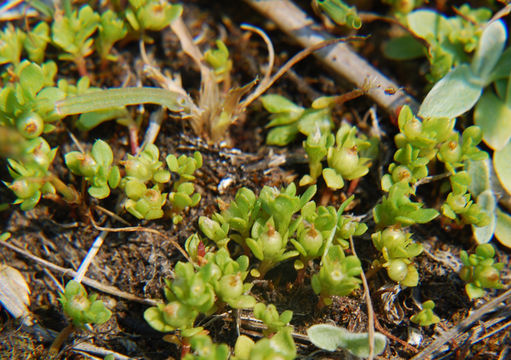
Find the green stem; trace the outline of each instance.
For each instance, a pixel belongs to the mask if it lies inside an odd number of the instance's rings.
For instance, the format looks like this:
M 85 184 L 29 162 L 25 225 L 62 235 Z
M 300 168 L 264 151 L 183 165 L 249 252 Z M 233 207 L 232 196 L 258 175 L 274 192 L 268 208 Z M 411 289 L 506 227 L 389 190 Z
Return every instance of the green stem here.
M 67 202 L 75 204 L 80 202 L 80 197 L 76 190 L 62 182 L 59 178 L 52 174 L 49 176 L 49 180 L 51 183 L 55 188 L 64 198 Z
M 130 87 L 128 88 L 118 88 L 101 90 L 65 99 L 57 102 L 55 106 L 57 113 L 64 116 L 95 111 L 105 110 L 128 105 L 134 105 L 148 103 L 157 104 L 167 108 L 172 111 L 176 112 L 187 111 L 189 107 L 186 100 L 181 94 L 160 88 L 146 87 Z

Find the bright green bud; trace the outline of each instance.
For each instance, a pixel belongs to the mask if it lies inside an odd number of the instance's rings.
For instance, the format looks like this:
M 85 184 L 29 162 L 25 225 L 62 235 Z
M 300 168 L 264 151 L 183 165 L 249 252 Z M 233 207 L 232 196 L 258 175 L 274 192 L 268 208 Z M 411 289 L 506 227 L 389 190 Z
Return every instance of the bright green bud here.
M 403 129 L 403 132 L 408 139 L 413 140 L 421 137 L 422 135 L 423 126 L 421 122 L 421 121 L 414 117 L 413 118 L 406 122 Z
M 403 165 L 400 165 L 395 167 L 392 171 L 392 179 L 395 183 L 398 182 L 403 181 L 410 182 L 410 181 L 412 177 L 412 173 L 409 168 Z
M 329 151 L 328 164 L 344 177 L 348 177 L 358 166 L 359 162 L 359 156 L 356 147 L 350 148 L 340 147 L 342 148 L 330 148 Z
M 197 313 L 183 304 L 177 301 L 173 301 L 168 304 L 162 309 L 162 313 L 165 323 L 175 328 L 186 328 L 190 322 L 190 318 L 195 318 Z
M 314 224 L 312 226 L 304 229 L 299 235 L 299 241 L 301 245 L 302 245 L 308 256 L 317 256 L 323 244 L 323 237 L 320 232 L 315 229 Z
M 462 155 L 462 151 L 461 147 L 457 141 L 452 140 L 443 143 L 440 148 L 439 153 L 439 159 L 444 162 L 449 163 L 455 163 L 460 161 Z
M 493 258 L 495 255 L 495 251 L 494 247 L 490 244 L 486 243 L 487 244 L 479 244 L 476 249 L 476 255 L 477 255 L 483 258 Z
M 241 273 L 236 273 L 238 274 L 233 274 L 224 276 L 220 279 L 218 289 L 217 295 L 222 299 L 233 299 L 237 298 L 242 295 L 243 291 L 243 282 L 241 277 Z
M 136 179 L 132 179 L 127 182 L 124 189 L 127 197 L 131 199 L 137 200 L 141 197 L 143 196 L 147 189 L 144 183 L 140 180 Z
M 145 182 L 150 180 L 152 177 L 152 172 L 145 163 L 136 158 L 132 158 L 125 162 L 126 176 L 133 177 Z
M 65 155 L 65 162 L 68 168 L 75 174 L 81 176 L 88 177 L 92 177 L 98 172 L 99 166 L 92 156 L 88 154 L 84 154 L 80 152 L 70 152 Z
M 19 132 L 25 137 L 29 139 L 35 138 L 42 134 L 44 127 L 44 122 L 41 116 L 34 112 L 30 112 L 22 115 L 16 120 L 16 125 Z
M 400 259 L 396 259 L 389 261 L 387 269 L 387 271 L 389 276 L 393 281 L 400 282 L 404 280 L 407 275 L 408 271 L 408 264 L 404 261 Z
M 283 245 L 283 240 L 281 234 L 275 230 L 275 228 L 270 224 L 268 224 L 267 227 L 268 230 L 264 232 L 261 236 L 262 248 L 264 259 L 270 259 L 280 255 Z
M 20 199 L 27 199 L 33 196 L 40 188 L 40 184 L 32 180 L 22 179 L 18 179 L 13 182 L 8 186 L 11 191 L 13 191 L 16 196 Z
M 480 284 L 481 288 L 499 288 L 500 280 L 500 275 L 498 270 L 491 266 L 476 266 L 474 270 L 474 277 Z
M 383 245 L 383 246 L 389 248 L 400 247 L 404 246 L 405 243 L 407 239 L 405 233 L 401 230 L 392 228 L 387 228 L 381 233 L 381 237 Z

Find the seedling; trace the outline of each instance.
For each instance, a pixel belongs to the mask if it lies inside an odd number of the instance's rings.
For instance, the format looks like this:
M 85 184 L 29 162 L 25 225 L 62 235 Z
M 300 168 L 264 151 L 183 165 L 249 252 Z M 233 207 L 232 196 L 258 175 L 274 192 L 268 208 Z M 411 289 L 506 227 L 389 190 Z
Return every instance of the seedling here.
M 81 76 L 87 76 L 88 74 L 86 67 L 85 58 L 91 54 L 94 50 L 93 46 L 94 40 L 92 36 L 98 28 L 100 17 L 89 5 L 84 5 L 79 11 L 75 10 L 69 13 L 64 14 L 56 12 L 54 20 L 52 24 L 52 42 L 67 53 L 59 56 L 60 59 L 74 62 L 76 65 Z
M 330 305 L 332 303 L 331 296 L 344 296 L 348 295 L 358 288 L 362 281 L 358 278 L 362 270 L 360 260 L 354 255 L 346 256 L 340 245 L 333 245 L 328 249 L 328 253 L 324 256 L 319 273 L 312 276 L 311 283 L 314 292 L 320 296 L 320 304 Z
M 207 334 L 203 333 L 199 333 L 190 338 L 189 340 L 191 352 L 182 357 L 183 360 L 225 360 L 229 359 L 230 352 L 229 347 L 225 344 L 215 344 L 212 340 Z
M 491 244 L 479 244 L 476 248 L 475 254 L 468 255 L 467 251 L 461 251 L 460 258 L 464 266 L 461 269 L 459 274 L 462 280 L 467 282 L 465 289 L 468 296 L 472 299 L 483 297 L 486 293 L 486 289 L 501 289 L 505 287 L 500 280 L 500 272 L 504 267 L 504 263 L 495 263 L 494 257 L 495 255 L 495 250 Z
M 73 174 L 84 177 L 90 185 L 88 191 L 89 195 L 99 199 L 105 198 L 109 196 L 111 188 L 115 189 L 119 185 L 121 178 L 120 171 L 117 166 L 112 166 L 113 160 L 113 153 L 109 145 L 105 142 L 101 140 L 97 140 L 93 145 L 90 153 L 74 152 L 70 152 L 65 155 L 65 162 L 67 166 Z
M 166 161 L 170 171 L 177 177 L 173 184 L 172 190 L 169 194 L 168 199 L 172 206 L 173 218 L 173 223 L 178 223 L 182 220 L 182 216 L 177 213 L 181 212 L 188 207 L 193 207 L 197 205 L 201 198 L 200 194 L 194 193 L 195 189 L 192 181 L 195 180 L 195 172 L 202 166 L 203 162 L 202 155 L 197 151 L 190 157 L 183 155 L 177 157 L 171 154 L 167 156 Z
M 77 203 L 80 197 L 72 187 L 67 186 L 50 171 L 51 164 L 56 154 L 56 149 L 51 149 L 48 143 L 41 136 L 37 138 L 23 142 L 21 148 L 20 161 L 8 159 L 8 170 L 14 181 L 10 183 L 4 182 L 14 193 L 17 198 L 14 203 L 19 204 L 21 209 L 25 211 L 29 210 L 35 207 L 40 200 L 42 195 L 49 194 L 53 194 L 57 191 L 63 196 L 65 200 L 71 203 Z
M 373 243 L 376 249 L 382 253 L 384 259 L 376 261 L 376 265 L 380 265 L 386 268 L 389 276 L 392 280 L 397 282 L 402 285 L 412 287 L 417 286 L 418 280 L 418 272 L 416 268 L 412 263 L 412 258 L 422 253 L 423 249 L 421 244 L 413 242 L 410 235 L 401 230 L 392 228 L 388 228 L 383 231 L 372 234 Z
M 79 283 L 71 279 L 67 284 L 64 292 L 59 299 L 63 307 L 64 312 L 71 318 L 74 326 L 82 328 L 87 324 L 102 324 L 109 320 L 111 316 L 111 312 L 104 306 L 103 302 L 97 299 L 97 295 L 95 294 L 89 296 L 83 286 Z
M 244 284 L 243 281 L 248 273 L 248 257 L 242 256 L 235 261 L 230 258 L 228 253 L 224 248 L 215 253 L 208 253 L 204 258 L 203 265 L 197 269 L 190 263 L 178 262 L 175 268 L 174 280 L 166 280 L 165 296 L 168 302 L 167 304 L 160 304 L 145 311 L 144 317 L 149 324 L 158 331 L 166 332 L 180 330 L 182 337 L 189 338 L 203 330 L 201 327 L 194 327 L 195 320 L 199 313 L 211 315 L 222 303 L 226 303 L 235 308 L 252 308 L 256 302 L 252 296 L 244 294 L 251 289 L 251 284 Z
M 274 304 L 270 304 L 267 306 L 262 303 L 257 303 L 254 307 L 253 311 L 254 313 L 254 317 L 262 321 L 266 327 L 266 329 L 262 331 L 265 336 L 269 337 L 283 329 L 290 328 L 289 323 L 292 318 L 293 311 L 287 310 L 279 314 Z
M 282 329 L 270 338 L 264 338 L 256 342 L 244 335 L 241 335 L 236 341 L 233 360 L 271 359 L 292 360 L 296 358 L 296 346 L 292 336 L 292 329 L 288 327 Z
M 440 318 L 434 314 L 433 310 L 436 304 L 431 300 L 427 300 L 422 305 L 422 310 L 417 313 L 410 318 L 412 322 L 421 326 L 429 326 L 440 322 Z

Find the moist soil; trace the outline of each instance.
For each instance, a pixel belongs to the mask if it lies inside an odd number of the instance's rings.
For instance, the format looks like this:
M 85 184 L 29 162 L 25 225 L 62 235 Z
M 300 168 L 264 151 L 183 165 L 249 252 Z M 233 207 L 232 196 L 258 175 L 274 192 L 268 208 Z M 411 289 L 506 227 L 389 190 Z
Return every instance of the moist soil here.
M 191 155 L 196 149 L 203 154 L 204 164 L 197 176 L 196 187 L 202 196 L 201 205 L 187 211 L 182 222 L 175 226 L 168 218 L 155 221 L 140 221 L 125 213 L 120 215 L 131 226 L 140 226 L 136 231 L 110 232 L 88 271 L 86 277 L 143 299 L 163 300 L 164 279 L 170 279 L 175 262 L 185 260 L 176 247 L 198 230 L 197 221 L 200 216 L 209 216 L 232 200 L 237 190 L 244 186 L 258 193 L 264 185 L 282 187 L 308 173 L 300 139 L 285 149 L 265 145 L 267 114 L 257 101 L 229 131 L 225 144 L 213 145 L 201 140 L 184 120 L 166 117 L 156 143 L 163 157 L 170 153 Z M 492 291 L 481 301 L 473 302 L 466 296 L 463 283 L 455 271 L 461 249 L 473 250 L 470 228 L 458 228 L 435 219 L 430 225 L 412 227 L 416 239 L 428 250 L 416 259 L 421 281 L 418 287 L 402 289 L 387 278 L 385 271 L 371 272 L 371 263 L 377 256 L 368 234 L 356 240 L 356 249 L 367 275 L 379 331 L 390 337 L 389 345 L 379 359 L 409 359 L 443 332 L 466 318 L 470 311 L 496 295 Z M 0 213 L 1 228 L 12 233 L 10 243 L 41 259 L 66 269 L 76 270 L 102 227 L 126 227 L 103 209 L 115 209 L 116 199 L 100 201 L 87 197 L 84 186 L 63 167 L 63 153 L 76 149 L 67 132 L 71 131 L 85 148 L 89 148 L 97 137 L 107 141 L 114 150 L 117 161 L 130 150 L 127 129 L 110 121 L 87 133 L 78 133 L 69 117 L 47 140 L 54 146 L 60 146 L 53 170 L 64 180 L 82 190 L 85 203 L 73 207 L 56 198 L 46 198 L 32 211 L 24 212 L 14 205 Z M 242 86 L 261 74 L 267 62 L 267 50 L 261 39 L 240 30 L 240 24 L 247 23 L 264 28 L 274 44 L 277 68 L 301 49 L 285 35 L 243 2 L 217 1 L 186 1 L 183 17 L 193 35 L 202 38 L 201 48 L 213 45 L 216 38 L 222 38 L 230 50 L 234 65 L 233 84 Z M 253 294 L 259 301 L 276 304 L 278 311 L 292 310 L 295 339 L 300 357 L 312 359 L 343 359 L 349 356 L 341 351 L 332 353 L 320 351 L 306 339 L 306 329 L 314 324 L 331 323 L 358 332 L 367 330 L 367 308 L 362 289 L 346 297 L 335 297 L 332 306 L 318 308 L 318 298 L 313 292 L 307 277 L 303 284 L 295 285 L 296 274 L 291 260 L 269 272 L 263 280 L 254 281 Z M 139 359 L 179 359 L 181 349 L 167 337 L 152 329 L 142 317 L 148 305 L 88 288 L 90 292 L 97 292 L 114 314 L 108 322 L 89 331 L 77 330 L 66 341 L 56 357 L 62 359 L 87 359 L 86 355 L 72 349 L 75 343 L 88 343 Z M 69 324 L 59 304 L 59 284 L 65 284 L 70 278 L 10 249 L 1 247 L 0 262 L 20 270 L 30 288 L 30 308 L 38 327 L 59 332 Z M 353 89 L 311 56 L 299 63 L 270 89 L 269 93 L 281 94 L 304 106 L 309 106 L 317 95 L 339 95 Z M 370 35 L 357 50 L 376 67 L 419 99 L 423 97 L 426 85 L 420 73 L 427 65 L 425 60 L 403 63 L 390 62 L 381 55 L 381 43 L 389 37 L 391 25 L 381 22 L 366 23 L 358 35 Z M 505 359 L 504 350 L 511 345 L 507 330 L 491 332 L 492 321 L 499 316 L 493 313 L 481 319 L 482 330 L 476 336 L 484 339 L 473 344 L 475 330 L 460 332 L 459 337 L 447 344 L 442 359 Z M 20 326 L 5 310 L 0 309 L 0 359 L 46 359 L 51 343 L 40 334 Z M 386 135 L 382 139 L 382 160 L 375 164 L 355 189 L 356 201 L 348 212 L 356 215 L 367 215 L 381 197 L 379 178 L 386 167 L 393 152 L 393 136 L 397 130 L 391 117 L 382 110 L 375 107 L 380 126 Z M 153 35 L 154 43 L 146 45 L 148 54 L 159 67 L 181 73 L 184 86 L 195 97 L 201 84 L 198 69 L 180 49 L 178 39 L 169 29 Z M 140 54 L 136 41 L 117 46 L 120 60 L 104 70 L 90 58 L 87 65 L 96 87 L 119 87 L 127 76 L 140 74 Z M 198 318 L 198 324 L 205 326 L 214 340 L 233 346 L 237 335 L 236 318 L 241 319 L 239 331 L 257 340 L 262 334 L 250 311 L 227 311 L 219 316 Z M 363 128 L 368 110 L 375 105 L 367 98 L 362 97 L 337 107 L 334 112 L 336 124 L 346 120 Z M 419 311 L 416 304 L 429 299 L 436 303 L 435 312 L 442 320 L 439 325 L 421 328 L 410 322 L 410 316 Z M 326 205 L 338 206 L 348 195 L 343 191 L 330 193 L 320 181 L 315 199 Z M 417 197 L 433 208 L 439 201 L 439 184 L 424 185 Z M 146 106 L 139 139 L 143 137 L 147 117 L 158 107 Z M 3 186 L 0 190 L 0 203 L 11 202 L 15 199 Z M 497 245 L 498 259 L 508 264 L 510 253 Z M 76 67 L 60 62 L 70 77 L 77 77 Z M 281 155 L 287 160 L 278 166 L 270 164 L 275 155 Z M 219 191 L 218 184 L 225 178 L 233 179 L 228 187 Z M 503 271 L 504 282 L 509 284 L 509 271 Z M 303 2 L 303 7 L 311 14 L 310 3 Z M 368 10 L 381 11 L 374 8 L 367 2 Z

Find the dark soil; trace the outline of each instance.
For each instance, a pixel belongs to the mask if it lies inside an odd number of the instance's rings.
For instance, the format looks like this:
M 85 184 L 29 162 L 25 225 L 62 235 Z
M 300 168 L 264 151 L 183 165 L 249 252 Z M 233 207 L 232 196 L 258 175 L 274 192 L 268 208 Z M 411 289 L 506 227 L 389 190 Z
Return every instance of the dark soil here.
M 189 211 L 181 224 L 173 225 L 169 219 L 141 223 L 126 213 L 121 216 L 133 226 L 137 225 L 160 231 L 164 236 L 142 230 L 138 231 L 109 233 L 104 244 L 87 273 L 87 277 L 139 297 L 163 300 L 164 279 L 171 277 L 173 265 L 184 257 L 174 248 L 173 242 L 181 244 L 196 231 L 198 216 L 207 216 L 218 210 L 219 199 L 228 204 L 238 189 L 245 186 L 257 192 L 265 185 L 281 187 L 302 176 L 307 170 L 300 139 L 287 149 L 271 148 L 265 145 L 267 115 L 257 102 L 230 131 L 231 146 L 239 151 L 207 144 L 196 137 L 186 122 L 167 118 L 155 143 L 165 157 L 168 153 L 191 154 L 196 150 L 201 151 L 205 162 L 197 177 L 197 186 L 202 196 L 200 206 Z M 417 260 L 421 280 L 417 288 L 401 289 L 389 280 L 384 272 L 373 273 L 369 280 L 376 319 L 381 327 L 377 330 L 394 336 L 381 359 L 408 359 L 438 336 L 444 328 L 450 328 L 463 319 L 479 302 L 471 302 L 465 294 L 464 284 L 451 267 L 454 262 L 447 254 L 458 256 L 461 250 L 472 246 L 470 229 L 453 229 L 437 220 L 430 225 L 413 227 L 416 240 L 421 241 L 433 256 L 422 254 Z M 116 200 L 98 202 L 84 195 L 87 202 L 74 208 L 56 199 L 45 199 L 32 211 L 22 212 L 15 205 L 0 213 L 0 228 L 13 234 L 9 242 L 35 256 L 62 267 L 76 270 L 99 232 L 97 226 L 125 227 L 99 208 L 114 209 Z M 184 17 L 194 36 L 204 32 L 208 44 L 225 32 L 225 41 L 233 56 L 235 84 L 245 84 L 261 73 L 261 69 L 266 63 L 266 49 L 263 42 L 254 36 L 246 38 L 238 25 L 246 22 L 266 29 L 275 46 L 278 67 L 300 49 L 285 36 L 243 2 L 186 1 Z M 264 280 L 256 282 L 252 292 L 258 300 L 275 304 L 279 311 L 292 310 L 298 350 L 301 357 L 343 359 L 347 354 L 320 352 L 303 337 L 310 325 L 330 322 L 354 331 L 367 331 L 367 309 L 362 289 L 347 297 L 337 297 L 331 306 L 317 309 L 318 299 L 307 281 L 303 286 L 292 286 L 296 274 L 290 261 L 270 272 Z M 60 359 L 84 359 L 88 357 L 73 350 L 71 344 L 86 342 L 135 358 L 150 359 L 178 359 L 181 351 L 175 344 L 164 341 L 163 334 L 153 330 L 142 317 L 147 305 L 106 294 L 99 294 L 114 314 L 109 322 L 90 331 L 76 331 L 59 352 Z M 70 278 L 2 246 L 0 261 L 21 271 L 31 290 L 31 309 L 40 327 L 61 331 L 68 323 L 58 301 L 59 289 L 55 283 L 65 284 Z M 316 95 L 342 94 L 352 89 L 312 58 L 308 58 L 293 68 L 293 72 L 283 77 L 270 91 L 284 95 L 296 102 L 308 106 Z M 426 64 L 415 62 L 403 65 L 390 62 L 381 55 L 380 46 L 390 26 L 383 23 L 372 23 L 363 29 L 362 34 L 374 34 L 359 51 L 384 73 L 395 79 L 420 99 L 425 83 L 416 70 Z M 113 147 L 116 159 L 122 158 L 129 148 L 126 129 L 112 122 L 104 124 L 87 134 L 80 134 L 67 122 L 47 141 L 60 148 L 53 168 L 61 178 L 80 186 L 63 166 L 63 153 L 75 148 L 66 131 L 71 130 L 85 146 L 90 146 L 96 138 L 103 138 Z M 0 359 L 41 359 L 46 357 L 51 343 L 40 336 L 21 328 L 4 309 L 0 309 Z M 169 30 L 154 36 L 155 42 L 146 48 L 162 68 L 181 73 L 185 87 L 196 96 L 200 81 L 196 67 L 179 48 L 177 38 Z M 511 346 L 510 333 L 503 329 L 472 346 L 468 334 L 460 342 L 449 342 L 445 359 L 498 359 L 503 349 Z M 99 74 L 99 66 L 89 60 L 89 70 L 96 75 L 96 86 L 111 87 L 119 86 L 127 70 L 137 74 L 138 45 L 129 43 L 118 51 L 125 69 L 112 64 L 107 75 Z M 365 177 L 356 190 L 356 205 L 349 211 L 358 216 L 367 213 L 379 199 L 379 173 L 387 164 L 381 163 L 373 166 L 369 176 Z M 215 341 L 234 345 L 236 337 L 235 312 L 229 312 L 220 317 L 200 319 Z M 410 323 L 409 317 L 417 312 L 417 303 L 428 299 L 436 301 L 435 313 L 443 320 L 440 325 L 421 329 Z M 336 109 L 336 121 L 346 118 L 356 123 L 373 105 L 368 98 L 360 98 Z M 365 270 L 369 270 L 376 254 L 367 236 L 357 240 L 356 249 Z M 257 338 L 262 334 L 248 311 L 241 311 L 241 332 Z M 382 141 L 391 153 L 393 134 L 397 131 L 386 114 L 378 110 L 380 124 L 389 137 Z M 280 167 L 268 168 L 268 160 L 272 153 L 281 153 L 290 160 Z M 338 206 L 347 195 L 339 191 L 330 197 L 328 204 Z M 14 201 L 11 193 L 4 186 L 0 190 L 0 203 Z M 216 187 L 227 176 L 234 180 L 222 195 Z M 499 261 L 509 263 L 509 251 L 498 248 Z M 321 199 L 326 187 L 320 183 L 316 200 Z M 420 344 L 411 341 L 413 331 L 421 336 Z M 484 329 L 485 324 L 496 317 L 490 313 L 481 324 Z M 436 194 L 433 184 L 424 195 Z M 504 282 L 509 284 L 509 271 L 504 273 Z M 77 74 L 71 66 L 68 74 Z M 145 116 L 155 109 L 149 106 Z

